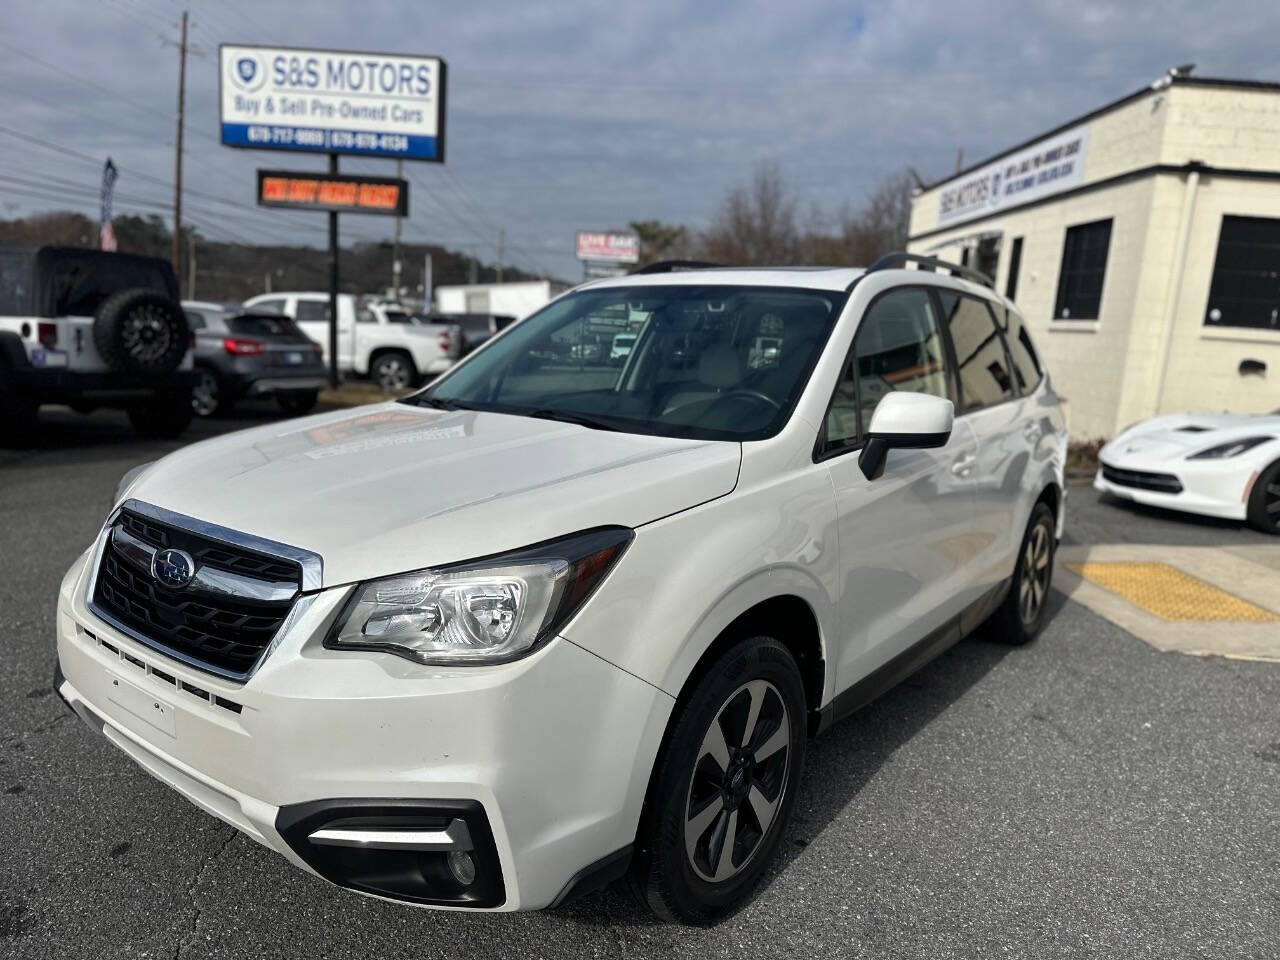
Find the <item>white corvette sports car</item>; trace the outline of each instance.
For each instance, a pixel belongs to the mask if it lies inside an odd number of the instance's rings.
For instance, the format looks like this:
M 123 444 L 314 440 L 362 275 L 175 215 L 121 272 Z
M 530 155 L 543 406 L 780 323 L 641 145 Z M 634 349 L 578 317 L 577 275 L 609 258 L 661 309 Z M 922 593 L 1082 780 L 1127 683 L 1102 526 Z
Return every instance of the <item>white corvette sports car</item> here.
M 1100 466 L 1094 481 L 1095 489 L 1141 503 L 1210 516 L 1243 520 L 1266 532 L 1280 534 L 1280 412 L 1263 415 L 1213 414 L 1182 414 L 1157 417 L 1129 427 L 1103 447 L 1099 455 Z

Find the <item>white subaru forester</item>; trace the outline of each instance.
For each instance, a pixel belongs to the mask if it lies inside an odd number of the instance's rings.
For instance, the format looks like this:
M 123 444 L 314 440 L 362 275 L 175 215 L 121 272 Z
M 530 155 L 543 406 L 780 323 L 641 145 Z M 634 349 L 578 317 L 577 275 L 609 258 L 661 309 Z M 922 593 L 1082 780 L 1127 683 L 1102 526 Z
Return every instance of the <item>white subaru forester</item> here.
M 990 618 L 1013 644 L 1040 630 L 1064 506 L 1065 417 L 1015 309 L 981 283 L 903 265 L 918 258 L 897 254 L 867 269 L 707 269 L 645 273 L 583 285 L 503 333 L 422 392 L 403 400 L 247 430 L 190 446 L 126 476 L 102 533 L 65 576 L 58 603 L 58 692 L 94 729 L 192 802 L 321 877 L 358 892 L 424 906 L 512 910 L 552 906 L 623 876 L 658 914 L 701 923 L 723 915 L 751 894 L 787 829 L 808 738 L 858 708 Z M 620 366 L 609 349 L 624 334 L 635 338 Z

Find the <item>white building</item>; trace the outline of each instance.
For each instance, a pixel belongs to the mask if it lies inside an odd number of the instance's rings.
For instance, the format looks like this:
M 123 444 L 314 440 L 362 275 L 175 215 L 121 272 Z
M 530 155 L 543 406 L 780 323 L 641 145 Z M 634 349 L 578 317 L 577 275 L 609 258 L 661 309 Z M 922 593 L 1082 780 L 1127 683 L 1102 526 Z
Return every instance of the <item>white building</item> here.
M 1109 437 L 1134 421 L 1159 413 L 1192 410 L 1270 411 L 1280 407 L 1280 84 L 1172 76 L 928 187 L 913 200 L 908 249 L 979 268 L 1020 306 L 1060 392 L 1068 398 L 1072 436 L 1077 439 Z
M 519 320 L 545 305 L 552 299 L 568 289 L 568 285 L 557 281 L 540 280 L 500 283 L 437 286 L 434 292 L 435 310 L 451 314 L 491 314 L 509 316 Z

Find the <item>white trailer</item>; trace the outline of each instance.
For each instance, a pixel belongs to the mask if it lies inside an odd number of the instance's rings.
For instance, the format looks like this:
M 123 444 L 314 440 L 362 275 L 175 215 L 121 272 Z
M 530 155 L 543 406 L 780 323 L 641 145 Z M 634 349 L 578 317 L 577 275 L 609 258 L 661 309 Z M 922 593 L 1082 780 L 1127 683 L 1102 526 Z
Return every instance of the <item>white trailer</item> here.
M 446 314 L 487 314 L 512 317 L 519 320 L 544 306 L 552 299 L 569 288 L 568 284 L 544 280 L 501 283 L 437 286 L 434 293 L 435 312 Z

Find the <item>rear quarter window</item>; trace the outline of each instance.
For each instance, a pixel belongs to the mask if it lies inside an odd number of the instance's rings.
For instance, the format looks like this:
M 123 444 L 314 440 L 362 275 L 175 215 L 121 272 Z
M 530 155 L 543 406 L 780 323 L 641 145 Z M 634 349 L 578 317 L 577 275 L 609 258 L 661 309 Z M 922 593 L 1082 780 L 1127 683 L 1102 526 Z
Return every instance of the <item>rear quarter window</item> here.
M 227 325 L 231 332 L 242 335 L 251 336 L 297 336 L 299 332 L 291 318 L 280 316 L 258 315 L 242 315 L 227 319 Z
M 1007 310 L 1006 341 L 1013 366 L 1014 374 L 1022 393 L 1031 392 L 1038 386 L 1043 377 L 1043 370 L 1027 329 L 1025 321 L 1016 311 Z

